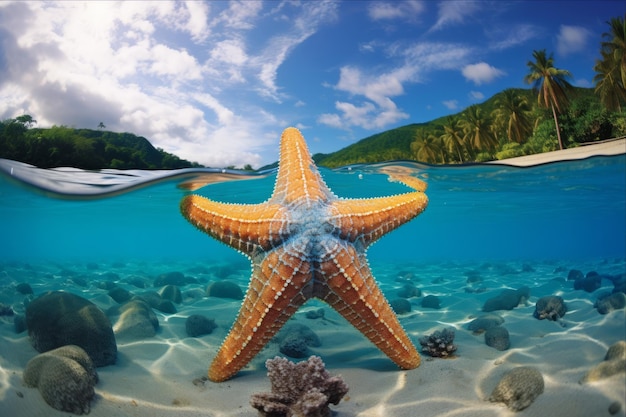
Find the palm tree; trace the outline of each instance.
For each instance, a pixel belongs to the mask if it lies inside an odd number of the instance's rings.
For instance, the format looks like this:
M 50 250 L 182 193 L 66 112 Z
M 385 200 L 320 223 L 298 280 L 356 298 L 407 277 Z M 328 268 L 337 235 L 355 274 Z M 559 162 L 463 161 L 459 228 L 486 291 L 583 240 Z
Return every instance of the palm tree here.
M 463 133 L 462 129 L 459 127 L 457 118 L 452 116 L 448 116 L 444 121 L 443 127 L 444 131 L 440 137 L 441 139 L 451 152 L 456 152 L 459 162 L 464 162 L 463 155 L 463 148 L 464 144 Z
M 531 135 L 533 130 L 531 120 L 531 108 L 526 98 L 518 94 L 512 89 L 507 89 L 502 92 L 495 102 L 497 108 L 493 113 L 496 123 L 501 126 L 506 126 L 506 131 L 507 137 L 511 142 L 522 143 Z
M 601 51 L 602 59 L 596 60 L 594 81 L 596 84 L 595 92 L 599 95 L 602 102 L 608 109 L 613 110 L 621 111 L 621 102 L 626 101 L 626 27 L 622 18 L 613 18 L 608 23 L 611 29 L 610 32 L 603 33 L 603 37 L 607 40 L 601 43 Z
M 538 51 L 534 49 L 533 54 L 535 61 L 528 61 L 529 72 L 524 79 L 526 83 L 533 84 L 533 88 L 538 94 L 538 103 L 540 107 L 551 108 L 553 115 L 560 149 L 563 149 L 563 143 L 561 138 L 557 115 L 569 103 L 568 94 L 573 89 L 572 85 L 566 80 L 572 76 L 569 71 L 554 67 L 554 61 L 552 53 L 548 58 L 546 55 L 546 49 Z
M 438 160 L 438 156 L 441 152 L 440 146 L 437 143 L 437 139 L 434 135 L 426 133 L 425 129 L 418 129 L 415 134 L 415 139 L 411 144 L 411 149 L 415 155 L 416 160 L 427 163 L 436 163 Z
M 460 121 L 458 122 L 464 133 L 464 141 L 470 146 L 477 150 L 484 150 L 493 152 L 498 144 L 497 139 L 493 132 L 493 119 L 488 115 L 483 113 L 480 107 L 476 105 L 472 105 L 465 110 Z

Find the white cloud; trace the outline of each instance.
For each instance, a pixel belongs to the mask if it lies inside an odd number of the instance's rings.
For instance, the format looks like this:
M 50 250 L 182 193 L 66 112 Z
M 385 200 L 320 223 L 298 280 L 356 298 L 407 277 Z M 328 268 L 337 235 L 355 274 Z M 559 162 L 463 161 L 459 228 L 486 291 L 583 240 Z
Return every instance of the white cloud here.
M 296 46 L 303 42 L 316 32 L 320 26 L 328 22 L 334 21 L 337 17 L 337 3 L 328 1 L 303 2 L 300 14 L 291 20 L 292 25 L 289 31 L 284 34 L 271 38 L 268 42 L 268 46 L 256 57 L 251 59 L 251 63 L 258 69 L 258 78 L 261 82 L 263 87 L 259 89 L 260 94 L 280 102 L 280 99 L 276 79 L 278 70 L 289 54 Z
M 272 11 L 263 13 L 263 2 L 59 2 L 18 2 L 1 4 L 0 22 L 2 41 L 0 48 L 0 120 L 27 112 L 37 119 L 40 127 L 54 124 L 93 128 L 102 120 L 110 130 L 132 132 L 146 137 L 155 145 L 186 159 L 213 166 L 257 164 L 263 163 L 261 153 L 268 144 L 275 144 L 280 136 L 275 132 L 287 124 L 265 109 L 259 96 L 279 98 L 278 70 L 294 49 L 326 23 L 336 19 L 337 3 L 331 2 L 285 3 L 290 18 L 277 25 Z M 260 38 L 251 38 L 247 35 L 262 18 L 271 26 L 270 34 Z M 270 158 L 276 157 L 273 147 Z
M 484 62 L 480 62 L 475 64 L 467 65 L 462 69 L 462 73 L 465 78 L 473 82 L 477 85 L 488 83 L 501 76 L 506 75 L 503 71 L 496 68 Z
M 424 11 L 425 7 L 421 1 L 410 0 L 410 1 L 378 2 L 369 3 L 368 14 L 372 20 L 389 20 L 401 18 L 405 19 L 414 17 Z
M 475 100 L 483 100 L 485 97 L 483 93 L 478 91 L 470 91 L 469 95 L 470 99 Z
M 573 26 L 561 25 L 560 30 L 557 36 L 557 52 L 561 55 L 566 55 L 582 51 L 586 48 L 591 32 L 585 28 L 578 26 Z
M 454 110 L 458 108 L 458 101 L 456 100 L 446 100 L 442 102 L 443 105 L 450 110 Z
M 450 0 L 438 2 L 438 21 L 431 27 L 431 31 L 439 30 L 450 24 L 460 24 L 469 16 L 473 14 L 479 9 L 479 5 L 477 1 L 469 0 Z
M 540 28 L 534 25 L 526 24 L 520 24 L 504 29 L 494 30 L 490 32 L 489 36 L 493 39 L 490 43 L 490 48 L 498 51 L 507 49 L 519 45 L 521 45 L 532 39 L 539 37 L 542 31 Z
M 455 69 L 459 68 L 471 53 L 470 49 L 459 45 L 438 43 L 418 43 L 413 45 L 391 45 L 388 49 L 389 58 L 393 59 L 396 64 L 381 72 L 371 72 L 352 66 L 345 66 L 340 69 L 339 80 L 333 88 L 359 98 L 359 105 L 338 100 L 335 106 L 339 113 L 327 113 L 320 116 L 318 120 L 321 124 L 344 129 L 355 126 L 367 129 L 379 129 L 410 117 L 407 113 L 398 108 L 393 98 L 405 94 L 404 84 L 421 82 L 425 74 L 433 71 Z M 364 102 L 361 98 L 369 100 Z

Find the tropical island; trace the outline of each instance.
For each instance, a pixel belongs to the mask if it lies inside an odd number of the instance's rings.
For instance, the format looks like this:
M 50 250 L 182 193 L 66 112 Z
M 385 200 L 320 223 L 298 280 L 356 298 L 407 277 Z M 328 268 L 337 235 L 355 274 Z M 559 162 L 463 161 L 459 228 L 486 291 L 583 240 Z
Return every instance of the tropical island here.
M 594 88 L 573 87 L 568 80 L 573 77 L 569 71 L 556 67 L 553 56 L 544 50 L 534 50 L 527 64 L 528 72 L 523 80 L 533 88 L 511 88 L 496 94 L 481 104 L 472 105 L 458 113 L 436 119 L 426 123 L 411 124 L 372 135 L 334 153 L 313 155 L 315 161 L 319 166 L 336 167 L 359 163 L 374 163 L 393 160 L 413 160 L 433 164 L 453 164 L 490 161 L 547 152 L 626 136 L 626 30 L 623 17 L 617 17 L 608 22 L 610 30 L 603 34 L 599 57 L 594 67 Z M 16 118 L 0 121 L 0 157 L 28 163 L 43 168 L 68 166 L 85 169 L 176 169 L 202 166 L 154 147 L 146 138 L 129 133 L 117 133 L 105 131 L 103 122 L 96 129 L 80 129 L 58 126 L 47 128 L 34 128 L 36 121 L 31 115 L 25 114 Z M 243 169 L 253 169 L 248 164 Z

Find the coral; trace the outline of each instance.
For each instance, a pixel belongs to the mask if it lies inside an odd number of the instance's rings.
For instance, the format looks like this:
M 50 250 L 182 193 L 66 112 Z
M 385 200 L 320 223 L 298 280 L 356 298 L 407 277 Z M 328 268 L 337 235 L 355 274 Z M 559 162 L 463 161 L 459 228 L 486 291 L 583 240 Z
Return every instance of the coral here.
M 513 411 L 520 411 L 528 407 L 544 391 L 544 382 L 542 374 L 536 369 L 531 367 L 522 366 L 512 369 L 503 376 L 492 392 L 489 401 L 494 402 L 503 402 Z
M 567 309 L 564 301 L 562 297 L 556 296 L 546 296 L 539 299 L 536 304 L 536 308 L 534 313 L 534 317 L 540 320 L 547 319 L 552 321 L 556 321 L 565 315 Z
M 509 333 L 507 329 L 501 326 L 496 326 L 490 328 L 486 330 L 485 335 L 485 343 L 489 346 L 501 351 L 506 350 L 510 347 L 510 338 Z
M 30 387 L 37 387 L 45 401 L 53 408 L 77 414 L 87 414 L 90 410 L 90 403 L 95 394 L 94 385 L 98 382 L 98 377 L 91 359 L 83 349 L 74 345 L 67 345 L 39 355 L 29 361 L 23 375 L 24 383 Z
M 420 337 L 419 342 L 422 347 L 422 351 L 433 357 L 439 357 L 446 358 L 451 356 L 458 349 L 453 343 L 455 334 L 454 329 L 450 328 L 442 331 L 436 331 L 429 336 Z
M 210 334 L 217 326 L 214 320 L 198 314 L 194 314 L 189 316 L 186 320 L 185 324 L 186 330 L 187 335 L 191 337 L 196 337 L 208 334 Z
M 331 413 L 329 404 L 337 405 L 348 391 L 348 387 L 340 376 L 331 377 L 320 357 L 312 355 L 308 360 L 296 364 L 284 358 L 277 357 L 266 361 L 266 365 L 272 389 L 272 393 L 256 393 L 251 396 L 250 402 L 251 406 L 258 410 L 261 416 L 270 417 L 329 417 Z
M 479 334 L 484 332 L 490 328 L 497 326 L 503 323 L 504 319 L 500 316 L 496 314 L 487 314 L 479 317 L 470 322 L 467 327 L 469 331 L 470 330 L 474 332 L 474 334 Z
M 593 382 L 613 376 L 620 373 L 626 373 L 626 342 L 620 341 L 610 346 L 605 356 L 604 361 L 587 372 L 583 378 L 578 382 L 582 383 Z
M 96 366 L 104 366 L 115 363 L 117 354 L 117 347 L 114 334 L 109 319 L 96 305 L 81 297 L 70 293 L 56 291 L 47 293 L 30 302 L 26 309 L 26 322 L 32 345 L 38 352 L 44 352 L 62 346 L 70 344 L 78 345 L 88 353 Z

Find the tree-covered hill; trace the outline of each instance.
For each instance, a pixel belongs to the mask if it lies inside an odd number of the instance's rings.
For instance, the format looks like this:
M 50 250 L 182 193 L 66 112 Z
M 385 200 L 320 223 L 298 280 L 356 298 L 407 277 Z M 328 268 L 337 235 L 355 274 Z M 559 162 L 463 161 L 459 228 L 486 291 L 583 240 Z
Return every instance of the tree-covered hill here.
M 536 92 L 531 89 L 508 89 L 493 96 L 480 104 L 473 105 L 456 114 L 439 118 L 426 123 L 407 125 L 370 136 L 334 153 L 314 155 L 314 160 L 321 166 L 336 167 L 360 163 L 374 163 L 392 160 L 416 160 L 429 163 L 458 163 L 499 159 L 544 152 L 558 149 L 558 143 L 551 111 L 538 106 Z M 560 129 L 567 147 L 626 135 L 626 113 L 622 110 L 610 111 L 604 107 L 592 88 L 575 88 L 571 93 L 569 105 L 560 117 Z M 510 101 L 517 104 L 527 119 L 527 133 L 516 139 L 509 136 L 508 121 L 503 110 Z M 493 138 L 492 147 L 471 142 L 471 135 L 483 125 L 486 135 Z
M 103 130 L 77 129 L 61 126 L 54 126 L 50 128 L 31 128 L 36 122 L 29 114 L 0 122 L 0 157 L 20 161 L 44 168 L 67 166 L 85 169 L 103 169 L 107 168 L 124 169 L 175 169 L 201 166 L 196 163 L 189 162 L 152 145 L 146 138 L 129 133 L 117 133 Z

